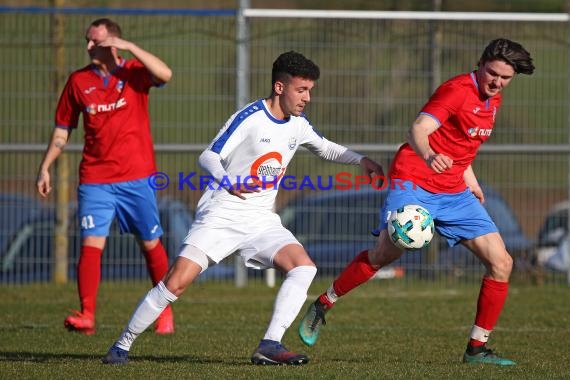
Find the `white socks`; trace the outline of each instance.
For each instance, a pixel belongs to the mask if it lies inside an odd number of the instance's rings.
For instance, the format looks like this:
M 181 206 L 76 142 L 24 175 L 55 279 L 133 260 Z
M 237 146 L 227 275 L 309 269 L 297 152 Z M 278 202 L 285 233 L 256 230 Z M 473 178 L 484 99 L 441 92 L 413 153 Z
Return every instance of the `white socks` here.
M 289 271 L 276 297 L 272 317 L 264 338 L 267 339 L 280 342 L 287 329 L 295 319 L 305 302 L 310 285 L 317 272 L 317 268 L 313 266 L 299 266 Z
M 128 351 L 136 338 L 152 324 L 169 304 L 175 301 L 178 298 L 168 290 L 161 280 L 155 287 L 151 289 L 141 301 L 137 307 L 125 329 L 121 334 L 115 345 L 120 348 Z
M 470 338 L 478 341 L 486 343 L 488 341 L 491 330 L 487 330 L 475 325 L 473 325 L 470 335 Z
M 328 299 L 331 303 L 335 303 L 338 299 L 339 298 L 335 293 L 333 285 L 331 283 L 331 285 L 327 290 L 326 295 Z

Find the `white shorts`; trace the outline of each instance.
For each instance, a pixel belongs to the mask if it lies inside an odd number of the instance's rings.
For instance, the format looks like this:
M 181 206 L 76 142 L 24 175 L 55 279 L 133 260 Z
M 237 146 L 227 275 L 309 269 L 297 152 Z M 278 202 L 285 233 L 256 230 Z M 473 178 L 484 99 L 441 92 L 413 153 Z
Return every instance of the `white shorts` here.
M 262 213 L 233 215 L 229 213 L 222 216 L 209 213 L 195 220 L 183 243 L 191 245 L 199 249 L 207 255 L 210 260 L 218 263 L 235 252 L 239 252 L 248 267 L 259 269 L 273 268 L 273 258 L 278 251 L 285 246 L 291 244 L 301 245 L 291 232 L 282 225 L 280 218 L 277 214 L 268 211 Z

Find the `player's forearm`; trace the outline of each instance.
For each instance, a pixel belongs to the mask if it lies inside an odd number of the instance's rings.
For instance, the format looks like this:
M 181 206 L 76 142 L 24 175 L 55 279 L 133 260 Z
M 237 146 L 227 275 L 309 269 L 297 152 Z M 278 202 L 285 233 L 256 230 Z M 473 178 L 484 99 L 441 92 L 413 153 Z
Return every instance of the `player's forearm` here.
M 55 128 L 52 134 L 50 141 L 43 159 L 39 169 L 40 172 L 49 171 L 49 169 L 55 160 L 60 156 L 68 142 L 69 134 L 68 130 L 60 128 Z
M 469 165 L 467 169 L 465 171 L 463 177 L 466 184 L 471 189 L 480 187 L 479 186 L 479 184 L 471 165 Z
M 364 156 L 350 150 L 346 147 L 333 142 L 326 139 L 322 137 L 322 142 L 319 147 L 310 145 L 306 147 L 320 157 L 327 160 L 339 163 L 348 164 L 358 165 Z
M 436 130 L 438 126 L 434 120 L 430 117 L 425 115 L 420 115 L 416 120 L 408 132 L 407 141 L 412 148 L 423 160 L 427 162 L 431 156 L 436 154 L 429 144 L 429 140 L 428 136 Z
M 220 156 L 216 153 L 210 150 L 211 149 L 206 149 L 199 157 L 198 161 L 200 166 L 210 174 L 218 184 L 223 184 L 225 185 L 230 184 L 232 185 L 236 183 L 237 179 L 229 174 L 224 168 L 221 162 Z
M 141 48 L 135 44 L 131 42 L 129 45 L 129 50 L 147 69 L 155 79 L 163 83 L 167 83 L 171 79 L 172 75 L 172 70 L 160 59 L 151 53 Z

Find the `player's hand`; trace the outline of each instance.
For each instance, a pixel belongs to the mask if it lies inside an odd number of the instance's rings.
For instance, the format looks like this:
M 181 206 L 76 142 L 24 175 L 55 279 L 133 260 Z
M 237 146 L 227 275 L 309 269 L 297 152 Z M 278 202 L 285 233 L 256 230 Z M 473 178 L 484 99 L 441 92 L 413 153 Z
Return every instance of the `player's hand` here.
M 484 194 L 480 186 L 478 185 L 474 186 L 469 186 L 470 190 L 474 196 L 478 199 L 481 204 L 484 204 L 485 200 Z
M 437 173 L 441 173 L 449 169 L 453 166 L 453 160 L 449 157 L 445 155 L 437 153 L 429 156 L 425 163 L 433 170 Z
M 246 200 L 246 197 L 242 194 L 255 193 L 260 192 L 259 185 L 258 185 L 253 182 L 251 182 L 246 184 L 238 183 L 234 184 L 228 191 L 230 194 L 235 196 L 243 200 Z
M 369 177 L 372 185 L 372 179 L 376 180 L 376 185 L 378 188 L 382 188 L 384 182 L 386 178 L 385 178 L 382 166 L 376 162 L 372 160 L 367 157 L 363 157 L 360 162 L 360 165 L 362 169 L 363 173 Z
M 40 171 L 38 175 L 36 184 L 38 193 L 43 197 L 47 197 L 47 196 L 51 191 L 52 190 L 49 172 L 45 171 Z
M 115 36 L 109 36 L 104 40 L 98 43 L 97 46 L 102 47 L 114 47 L 120 50 L 129 50 L 132 45 L 132 43 L 131 42 Z

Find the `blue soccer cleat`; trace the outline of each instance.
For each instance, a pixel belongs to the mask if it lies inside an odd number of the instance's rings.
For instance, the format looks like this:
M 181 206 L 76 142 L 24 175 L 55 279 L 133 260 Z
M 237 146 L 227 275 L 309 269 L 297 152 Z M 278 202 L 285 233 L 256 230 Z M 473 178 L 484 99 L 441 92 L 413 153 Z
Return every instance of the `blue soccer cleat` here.
M 116 365 L 121 364 L 128 364 L 128 351 L 120 348 L 114 345 L 112 345 L 105 357 L 102 358 L 102 363 L 107 364 L 112 364 Z
M 327 310 L 326 306 L 317 299 L 316 301 L 312 303 L 300 323 L 298 332 L 301 340 L 308 346 L 313 346 L 316 342 L 318 338 L 321 326 L 326 324 L 325 318 L 325 314 Z
M 292 352 L 279 342 L 265 339 L 260 341 L 259 345 L 252 355 L 251 360 L 253 364 L 260 365 L 301 365 L 309 362 L 309 358 L 305 355 Z
M 476 364 L 493 364 L 497 365 L 506 366 L 516 365 L 516 362 L 506 358 L 501 357 L 495 353 L 490 349 L 483 347 L 480 352 L 473 353 L 469 353 L 468 350 L 464 353 L 463 358 L 463 363 Z

